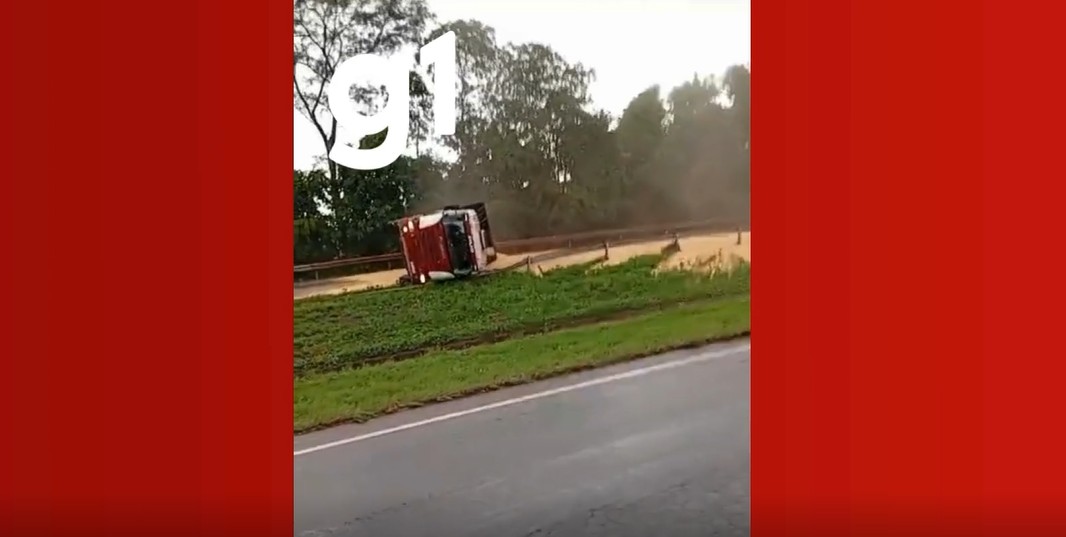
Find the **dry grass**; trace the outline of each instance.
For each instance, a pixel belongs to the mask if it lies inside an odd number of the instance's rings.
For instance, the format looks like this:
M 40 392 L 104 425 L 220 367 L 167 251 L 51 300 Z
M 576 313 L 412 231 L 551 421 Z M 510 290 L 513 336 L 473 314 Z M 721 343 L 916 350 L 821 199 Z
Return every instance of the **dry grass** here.
M 742 233 L 740 246 L 736 244 L 736 233 L 730 233 L 682 238 L 680 242 L 681 250 L 672 256 L 663 264 L 662 268 L 669 269 L 685 269 L 708 270 L 724 269 L 735 265 L 739 258 L 751 262 L 751 250 L 750 233 Z
M 681 251 L 671 256 L 664 264 L 662 268 L 670 269 L 681 268 L 687 269 L 708 270 L 714 267 L 724 268 L 735 265 L 738 259 L 750 260 L 750 233 L 742 233 L 740 246 L 736 244 L 736 233 L 719 233 L 717 234 L 696 235 L 680 238 Z M 613 266 L 638 256 L 658 254 L 670 241 L 660 239 L 651 241 L 614 247 L 609 247 L 609 259 L 604 265 Z M 587 263 L 600 258 L 603 254 L 602 250 L 594 250 L 554 259 L 540 264 L 541 268 L 546 271 L 550 269 Z

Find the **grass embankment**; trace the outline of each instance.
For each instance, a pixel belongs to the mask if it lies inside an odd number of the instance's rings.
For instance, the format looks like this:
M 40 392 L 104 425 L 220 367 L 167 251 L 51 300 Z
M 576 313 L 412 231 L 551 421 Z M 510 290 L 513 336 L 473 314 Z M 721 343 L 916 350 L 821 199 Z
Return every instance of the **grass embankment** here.
M 636 312 L 684 302 L 744 295 L 750 291 L 750 268 L 744 264 L 732 272 L 712 275 L 688 271 L 655 271 L 663 256 L 653 255 L 634 258 L 622 264 L 589 270 L 588 264 L 552 270 L 542 277 L 522 272 L 503 273 L 482 279 L 387 292 L 360 292 L 299 300 L 294 307 L 294 368 L 297 378 L 311 373 L 339 370 L 386 358 L 403 357 L 442 347 L 463 347 L 619 317 L 621 312 Z
M 745 294 L 711 302 L 691 304 L 610 323 L 573 328 L 464 349 L 435 351 L 413 360 L 391 362 L 297 378 L 294 384 L 294 432 L 302 432 L 345 422 L 360 421 L 402 409 L 644 356 L 668 350 L 746 334 L 750 328 L 750 299 Z

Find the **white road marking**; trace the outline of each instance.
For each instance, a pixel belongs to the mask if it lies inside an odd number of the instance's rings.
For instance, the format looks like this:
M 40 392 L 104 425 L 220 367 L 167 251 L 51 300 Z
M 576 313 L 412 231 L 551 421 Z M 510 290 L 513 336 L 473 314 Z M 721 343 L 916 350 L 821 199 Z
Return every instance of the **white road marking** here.
M 294 451 L 294 457 L 321 451 L 390 434 L 470 415 L 594 386 L 637 377 L 657 372 L 720 358 L 750 350 L 750 342 L 720 350 L 708 351 L 686 358 L 606 376 L 497 402 L 401 425 Z

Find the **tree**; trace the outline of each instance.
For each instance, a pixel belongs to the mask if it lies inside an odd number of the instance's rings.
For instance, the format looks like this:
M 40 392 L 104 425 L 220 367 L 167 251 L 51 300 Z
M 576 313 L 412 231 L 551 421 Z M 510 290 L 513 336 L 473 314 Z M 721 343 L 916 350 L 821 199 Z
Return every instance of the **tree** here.
M 731 171 L 739 156 L 733 143 L 736 136 L 723 109 L 717 100 L 721 92 L 712 77 L 705 78 L 695 77 L 673 89 L 668 97 L 670 120 L 657 168 L 670 182 L 662 191 L 663 202 L 677 218 L 700 219 L 727 213 L 731 203 L 728 187 Z
M 361 53 L 389 55 L 406 46 L 420 44 L 431 15 L 424 0 L 294 0 L 294 105 L 311 122 L 322 139 L 327 156 L 337 142 L 338 124 L 328 109 L 326 92 L 329 81 L 342 61 Z M 338 165 L 327 159 L 325 203 L 334 217 L 342 213 L 345 203 L 343 177 Z M 382 96 L 379 88 L 356 87 L 351 89 L 353 97 L 366 103 L 369 109 Z M 413 72 L 411 81 L 417 102 L 419 92 L 426 93 L 419 73 Z M 334 222 L 335 236 L 342 228 L 343 222 Z M 420 133 L 425 129 L 415 128 L 413 132 Z
M 751 138 L 750 129 L 750 69 L 745 66 L 737 65 L 729 68 L 725 76 L 725 89 L 732 102 L 730 109 L 730 114 L 743 142 L 744 154 L 735 182 L 737 192 L 744 198 L 741 206 L 744 211 L 745 220 L 750 216 L 750 142 Z
M 298 264 L 326 260 L 331 258 L 334 251 L 331 247 L 329 223 L 320 209 L 321 200 L 323 196 L 323 188 L 326 184 L 324 171 L 320 170 L 306 172 L 296 170 L 294 174 L 294 261 Z
M 746 66 L 734 65 L 727 70 L 724 80 L 726 93 L 732 101 L 732 114 L 742 135 L 745 144 L 750 144 L 750 71 Z
M 431 33 L 431 38 L 448 31 L 455 32 L 457 39 L 457 134 L 441 141 L 456 153 L 456 161 L 424 182 L 426 198 L 449 204 L 492 200 L 495 227 L 499 233 L 520 235 L 542 231 L 553 222 L 566 226 L 571 212 L 567 207 L 575 190 L 573 171 L 574 159 L 565 154 L 566 137 L 576 135 L 578 125 L 591 120 L 592 115 L 584 110 L 589 104 L 587 89 L 594 73 L 579 64 L 571 64 L 549 47 L 539 44 L 497 45 L 493 28 L 476 21 L 463 20 L 445 23 Z
M 337 205 L 333 220 L 335 241 L 345 255 L 367 255 L 381 251 L 395 250 L 398 246 L 395 228 L 391 222 L 402 216 L 419 194 L 415 178 L 416 160 L 406 156 L 402 156 L 389 166 L 374 170 L 356 170 L 340 167 L 341 182 L 344 194 L 341 203 Z M 380 145 L 387 135 L 387 131 L 362 138 L 360 148 L 371 148 Z
M 673 89 L 668 96 L 669 120 L 664 141 L 657 160 L 656 170 L 664 180 L 659 203 L 669 207 L 670 212 L 680 218 L 693 219 L 717 218 L 740 220 L 747 219 L 748 179 L 748 157 L 743 123 L 738 118 L 736 109 L 723 107 L 720 97 L 724 89 L 718 86 L 714 77 L 695 77 Z
M 663 211 L 656 210 L 661 203 L 662 186 L 656 184 L 656 179 L 662 176 L 653 168 L 665 136 L 665 123 L 667 114 L 660 93 L 660 88 L 656 85 L 645 90 L 632 99 L 623 112 L 616 129 L 616 133 L 622 164 L 622 207 L 620 211 L 630 220 L 648 218 Z
M 555 231 L 566 224 L 566 214 L 573 182 L 572 163 L 565 153 L 566 137 L 589 116 L 585 109 L 589 104 L 588 87 L 595 73 L 580 64 L 570 64 L 550 47 L 538 44 L 521 44 L 500 50 L 500 71 L 489 87 L 489 94 L 485 100 L 487 127 L 480 140 L 484 145 L 485 160 L 478 177 L 494 197 L 508 202 L 507 222 L 496 224 L 498 228 L 524 236 Z
M 618 209 L 622 198 L 621 181 L 621 161 L 616 138 L 610 127 L 612 120 L 610 115 L 602 111 L 593 113 L 580 110 L 574 112 L 560 131 L 559 158 L 566 175 L 561 184 L 560 198 L 556 202 L 551 220 L 553 232 L 574 232 L 615 226 L 622 216 Z
M 460 20 L 446 23 L 431 32 L 429 41 L 448 32 L 454 32 L 456 36 L 456 92 L 457 96 L 456 111 L 456 135 L 443 140 L 444 144 L 458 153 L 471 150 L 476 142 L 476 137 L 483 127 L 488 118 L 487 99 L 490 84 L 497 79 L 501 69 L 502 53 L 495 40 L 495 30 L 476 20 Z

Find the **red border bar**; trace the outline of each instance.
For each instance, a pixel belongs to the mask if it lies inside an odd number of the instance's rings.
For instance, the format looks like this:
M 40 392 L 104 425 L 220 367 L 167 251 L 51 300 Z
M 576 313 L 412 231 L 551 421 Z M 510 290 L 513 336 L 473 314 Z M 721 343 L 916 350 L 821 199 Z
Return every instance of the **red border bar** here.
M 44 270 L 3 262 L 0 333 L 2 428 L 10 434 L 0 448 L 0 535 L 220 535 L 292 535 L 291 409 L 291 142 L 291 2 L 201 2 L 162 5 L 139 2 L 7 2 L 0 10 L 7 63 L 15 69 L 4 85 L 5 169 L 0 195 L 3 248 L 14 259 L 42 259 L 49 263 Z M 153 264 L 151 271 L 115 271 L 114 262 L 134 255 Z
M 753 2 L 754 68 L 753 231 L 757 235 L 753 317 L 752 438 L 752 522 L 754 536 L 909 535 L 1066 535 L 1066 444 L 1062 436 L 1064 377 L 1058 331 L 1064 284 L 1058 234 L 1061 229 L 1063 85 L 1047 56 L 1062 47 L 1062 8 L 1053 3 L 972 1 L 823 2 Z

